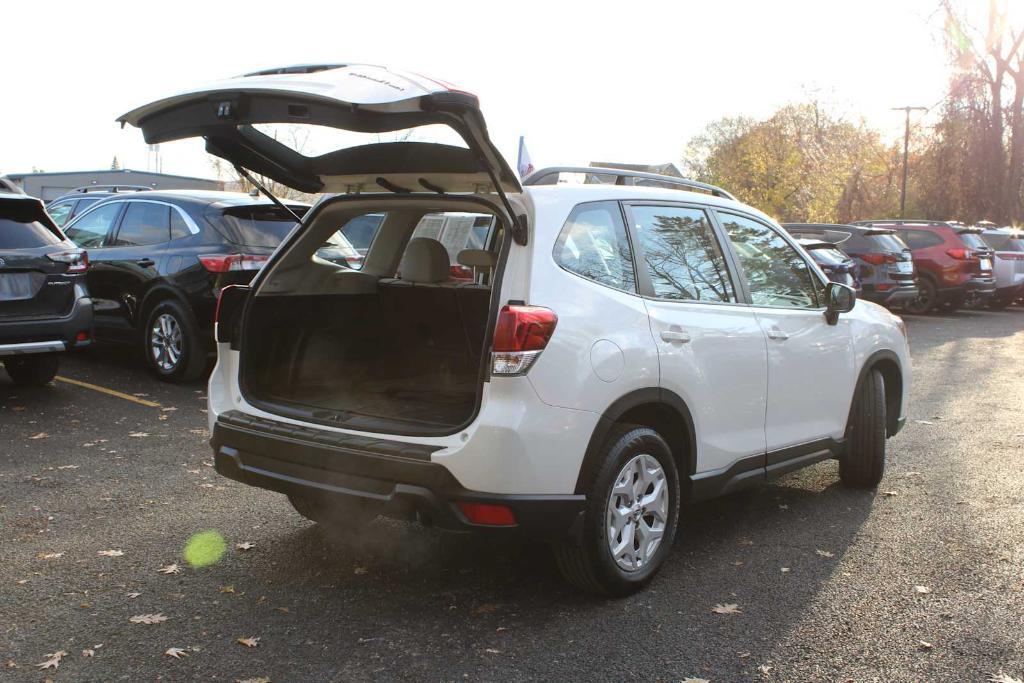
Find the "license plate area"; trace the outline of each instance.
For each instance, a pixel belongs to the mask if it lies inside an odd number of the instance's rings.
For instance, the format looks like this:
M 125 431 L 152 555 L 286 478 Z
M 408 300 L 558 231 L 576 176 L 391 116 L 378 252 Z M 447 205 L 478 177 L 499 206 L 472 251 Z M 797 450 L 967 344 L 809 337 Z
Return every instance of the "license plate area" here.
M 0 272 L 0 301 L 20 301 L 34 298 L 45 281 L 46 277 L 43 273 L 27 272 Z
M 896 272 L 902 274 L 911 274 L 913 271 L 913 261 L 898 261 L 896 264 Z

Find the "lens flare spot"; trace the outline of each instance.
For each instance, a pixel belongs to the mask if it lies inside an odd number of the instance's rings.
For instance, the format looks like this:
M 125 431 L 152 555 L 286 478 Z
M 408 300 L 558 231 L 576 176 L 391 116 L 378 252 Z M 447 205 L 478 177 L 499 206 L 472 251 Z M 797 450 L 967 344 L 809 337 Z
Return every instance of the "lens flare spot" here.
M 185 545 L 183 554 L 184 558 L 189 565 L 195 568 L 209 566 L 219 561 L 225 552 L 227 547 L 225 539 L 219 532 L 211 530 L 196 533 L 188 539 Z

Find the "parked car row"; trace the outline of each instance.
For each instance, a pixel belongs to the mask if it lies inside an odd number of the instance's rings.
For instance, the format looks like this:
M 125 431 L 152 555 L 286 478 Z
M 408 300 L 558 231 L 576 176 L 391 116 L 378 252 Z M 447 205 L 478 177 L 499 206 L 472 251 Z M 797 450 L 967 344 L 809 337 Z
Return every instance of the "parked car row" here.
M 815 224 L 788 224 L 784 226 L 791 234 L 805 240 L 819 240 L 818 244 L 832 244 L 855 261 L 864 298 L 888 306 L 900 306 L 909 313 L 922 314 L 937 309 L 952 311 L 965 306 L 987 305 L 993 308 L 1004 308 L 1024 295 L 1024 241 L 1020 232 L 1010 229 L 972 227 L 950 222 L 877 220 L 856 222 L 850 225 Z

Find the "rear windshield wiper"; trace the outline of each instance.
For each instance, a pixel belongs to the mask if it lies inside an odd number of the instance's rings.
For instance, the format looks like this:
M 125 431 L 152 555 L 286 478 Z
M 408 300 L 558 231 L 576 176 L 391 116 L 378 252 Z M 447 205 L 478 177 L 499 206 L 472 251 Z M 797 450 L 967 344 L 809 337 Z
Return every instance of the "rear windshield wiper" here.
M 267 197 L 273 203 L 291 215 L 299 225 L 303 224 L 302 218 L 270 192 L 264 185 L 259 182 L 243 168 L 238 165 L 234 165 L 234 168 L 238 174 L 249 182 Z

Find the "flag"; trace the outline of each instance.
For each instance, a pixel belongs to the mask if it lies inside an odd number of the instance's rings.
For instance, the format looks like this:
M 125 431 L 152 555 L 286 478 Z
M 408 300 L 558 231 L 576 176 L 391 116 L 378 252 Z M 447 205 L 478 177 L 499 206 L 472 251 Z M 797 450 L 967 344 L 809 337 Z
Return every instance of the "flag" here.
M 536 170 L 532 162 L 525 144 L 524 136 L 520 136 L 519 143 L 517 169 L 521 179 L 525 178 Z

